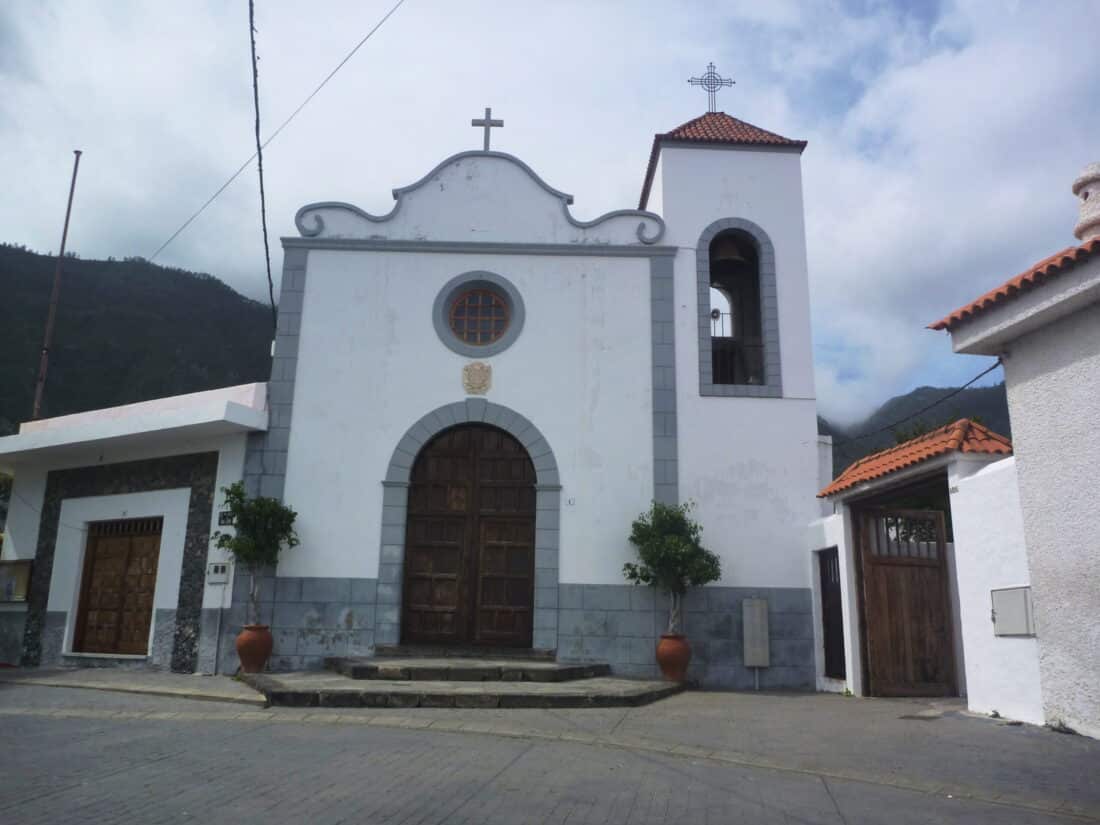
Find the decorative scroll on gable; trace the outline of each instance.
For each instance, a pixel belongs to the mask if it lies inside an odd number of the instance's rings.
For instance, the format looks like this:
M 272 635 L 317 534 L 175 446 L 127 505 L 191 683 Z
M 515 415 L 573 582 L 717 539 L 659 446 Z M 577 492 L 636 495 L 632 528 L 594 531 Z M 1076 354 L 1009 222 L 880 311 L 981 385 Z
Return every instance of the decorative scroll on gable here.
M 308 205 L 299 210 L 294 220 L 301 235 L 311 238 L 423 241 L 576 244 L 657 244 L 666 229 L 661 216 L 642 210 L 616 210 L 589 221 L 577 220 L 571 213 L 572 196 L 550 187 L 526 164 L 510 154 L 492 151 L 468 151 L 449 157 L 418 182 L 393 191 L 396 206 L 386 215 L 373 215 L 348 203 L 325 202 Z

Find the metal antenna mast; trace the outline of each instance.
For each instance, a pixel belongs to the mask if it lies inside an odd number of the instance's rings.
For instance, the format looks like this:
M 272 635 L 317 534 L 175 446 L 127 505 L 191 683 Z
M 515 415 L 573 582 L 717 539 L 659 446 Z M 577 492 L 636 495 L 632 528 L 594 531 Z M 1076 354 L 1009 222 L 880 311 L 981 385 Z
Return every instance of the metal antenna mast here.
M 56 264 L 44 338 L 35 390 L 31 420 L 37 420 L 40 416 L 42 403 L 49 362 L 49 355 L 54 329 L 59 298 L 61 274 L 78 169 L 82 151 L 74 150 L 74 164 L 60 248 Z

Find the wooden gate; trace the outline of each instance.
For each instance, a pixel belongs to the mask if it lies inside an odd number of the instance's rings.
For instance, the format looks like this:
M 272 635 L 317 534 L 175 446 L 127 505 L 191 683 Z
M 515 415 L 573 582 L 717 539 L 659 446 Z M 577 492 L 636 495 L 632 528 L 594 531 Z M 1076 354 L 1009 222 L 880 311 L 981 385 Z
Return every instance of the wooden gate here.
M 160 517 L 92 523 L 89 529 L 73 649 L 78 652 L 136 655 L 147 655 L 162 526 Z
M 487 425 L 464 425 L 443 432 L 424 447 L 414 463 L 409 489 L 404 574 L 402 641 L 412 643 L 464 643 L 527 647 L 531 646 L 534 581 L 535 469 L 524 447 L 509 434 Z
M 937 510 L 903 510 L 871 509 L 862 511 L 859 518 L 862 574 L 866 664 L 870 696 L 943 696 L 956 694 L 952 625 L 949 611 L 944 513 Z
M 842 603 L 838 551 L 836 547 L 818 552 L 820 583 L 824 653 L 824 673 L 826 677 L 836 679 L 846 679 Z

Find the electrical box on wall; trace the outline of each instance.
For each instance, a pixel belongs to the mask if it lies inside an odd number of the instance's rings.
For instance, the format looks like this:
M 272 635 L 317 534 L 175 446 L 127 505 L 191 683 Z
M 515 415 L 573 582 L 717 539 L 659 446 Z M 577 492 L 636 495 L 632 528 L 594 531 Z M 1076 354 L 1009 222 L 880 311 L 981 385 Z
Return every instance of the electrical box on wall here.
M 764 599 L 745 599 L 742 603 L 743 635 L 743 650 L 744 666 L 749 667 L 770 667 L 769 647 L 768 602 Z
M 208 564 L 206 580 L 208 584 L 227 584 L 229 576 L 229 564 L 224 562 L 216 562 Z
M 991 590 L 992 608 L 992 619 L 995 636 L 1035 636 L 1031 597 L 1031 588 L 1026 586 Z

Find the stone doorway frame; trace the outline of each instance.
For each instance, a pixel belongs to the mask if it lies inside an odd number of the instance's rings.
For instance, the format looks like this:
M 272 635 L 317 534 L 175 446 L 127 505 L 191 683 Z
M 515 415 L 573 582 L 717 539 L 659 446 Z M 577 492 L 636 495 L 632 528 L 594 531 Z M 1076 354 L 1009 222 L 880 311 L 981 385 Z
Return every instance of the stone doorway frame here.
M 507 407 L 483 399 L 469 398 L 436 408 L 418 420 L 399 441 L 390 460 L 384 480 L 376 616 L 375 644 L 399 644 L 400 634 L 408 491 L 412 467 L 421 449 L 439 433 L 457 425 L 479 423 L 495 426 L 516 438 L 527 450 L 536 472 L 535 577 L 532 649 L 556 652 L 558 633 L 558 605 L 561 485 L 557 462 L 548 441 L 531 421 Z

